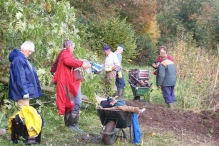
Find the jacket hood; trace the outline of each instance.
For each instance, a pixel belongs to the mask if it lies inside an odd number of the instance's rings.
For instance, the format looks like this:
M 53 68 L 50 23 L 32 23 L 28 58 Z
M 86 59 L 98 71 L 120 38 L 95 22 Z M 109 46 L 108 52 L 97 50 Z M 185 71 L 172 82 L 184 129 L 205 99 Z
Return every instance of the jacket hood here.
M 18 49 L 14 49 L 9 55 L 9 61 L 12 62 L 14 58 L 18 57 L 19 56 L 25 58 L 24 54 L 19 51 Z

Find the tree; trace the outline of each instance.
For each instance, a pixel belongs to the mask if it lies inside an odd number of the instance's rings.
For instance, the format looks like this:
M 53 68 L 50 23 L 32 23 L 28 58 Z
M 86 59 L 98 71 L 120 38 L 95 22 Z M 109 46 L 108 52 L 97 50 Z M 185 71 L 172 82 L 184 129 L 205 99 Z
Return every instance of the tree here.
M 98 53 L 100 55 L 98 56 L 103 56 L 101 50 L 102 49 L 104 45 L 109 45 L 112 49 L 112 51 L 115 51 L 118 45 L 122 43 L 126 48 L 125 55 L 123 55 L 124 57 L 124 61 L 128 61 L 129 59 L 133 59 L 138 55 L 138 51 L 134 49 L 136 49 L 136 42 L 134 30 L 132 29 L 131 25 L 127 24 L 125 19 L 121 20 L 119 18 L 115 18 L 111 17 L 111 18 L 108 17 L 107 19 L 101 18 L 103 19 L 98 19 L 89 25 L 89 33 L 92 34 L 93 34 L 90 40 L 90 44 L 91 50 Z
M 172 2 L 165 0 L 159 0 L 158 3 L 158 12 L 157 19 L 160 27 L 161 36 L 159 40 L 162 44 L 174 41 L 178 38 L 182 37 L 186 34 L 190 34 L 195 41 L 197 42 L 197 46 L 201 46 L 203 48 L 211 48 L 215 49 L 217 45 L 218 41 L 218 17 L 217 17 L 219 13 L 218 8 L 218 2 L 209 0 L 208 1 L 200 0 L 190 0 L 184 1 L 180 0 L 170 1 Z
M 88 31 L 86 31 L 89 36 L 82 42 L 85 42 L 86 46 L 90 46 L 91 43 L 92 48 L 90 49 L 97 48 L 101 48 L 103 43 L 99 43 L 105 38 L 99 36 L 104 36 L 104 29 L 101 29 L 102 33 L 95 34 L 101 26 L 100 22 L 104 22 L 100 20 L 112 19 L 110 18 L 118 19 L 121 21 L 126 20 L 127 25 L 131 24 L 130 25 L 134 32 L 134 37 L 142 39 L 139 41 L 144 41 L 148 44 L 155 44 L 159 38 L 159 34 L 158 25 L 156 19 L 156 1 L 152 0 L 151 1 L 133 0 L 95 0 L 97 1 L 91 0 L 84 0 L 82 1 L 76 0 L 70 2 L 71 4 L 77 8 L 77 15 L 82 19 L 83 23 L 87 23 Z M 151 51 L 147 50 L 148 49 L 154 50 L 157 47 L 149 48 L 144 46 L 139 47 L 138 44 L 136 49 L 137 54 L 130 58 L 129 54 L 123 54 L 124 58 L 138 60 L 135 56 L 138 54 L 142 54 L 142 48 L 144 52 L 151 52 Z M 90 29 L 93 24 L 98 27 Z M 140 37 L 146 34 L 148 37 Z M 88 32 L 93 31 L 92 34 Z M 149 58 L 147 55 L 147 54 L 145 58 Z M 115 37 L 112 34 L 111 37 Z M 144 59 L 144 56 L 140 57 Z M 129 44 L 127 47 L 130 48 Z M 152 52 L 156 52 L 157 51 L 152 51 Z M 115 44 L 119 42 L 115 42 Z M 118 32 L 114 33 L 117 34 Z M 94 35 L 95 37 L 91 36 Z M 146 38 L 151 37 L 148 39 Z M 120 30 L 120 28 L 117 29 Z M 89 43 L 89 45 L 86 44 Z M 144 39 L 146 40 L 141 40 Z
M 78 34 L 79 30 L 75 25 L 76 23 L 75 9 L 71 7 L 69 2 L 64 1 L 48 0 L 36 1 L 38 0 L 30 1 L 26 0 L 24 1 L 2 0 L 0 3 L 1 12 L 0 15 L 1 19 L 0 24 L 0 46 L 2 46 L 0 53 L 1 58 L 0 67 L 0 76 L 4 76 L 8 77 L 8 72 L 9 66 L 3 67 L 3 62 L 9 63 L 8 58 L 8 53 L 17 46 L 17 48 L 26 40 L 30 40 L 34 42 L 36 50 L 30 57 L 31 61 L 36 68 L 42 86 L 49 85 L 52 77 L 49 71 L 51 66 L 51 63 L 63 47 L 63 40 L 68 39 L 73 40 L 76 44 L 76 51 L 77 53 L 76 58 L 87 58 L 91 53 L 87 52 L 85 49 L 80 46 L 80 38 Z M 90 88 L 92 89 L 86 92 L 88 96 L 94 96 L 94 89 Z M 3 98 L 8 96 L 0 94 L 0 100 Z M 92 86 L 95 87 L 95 81 Z M 6 87 L 3 91 L 7 91 Z

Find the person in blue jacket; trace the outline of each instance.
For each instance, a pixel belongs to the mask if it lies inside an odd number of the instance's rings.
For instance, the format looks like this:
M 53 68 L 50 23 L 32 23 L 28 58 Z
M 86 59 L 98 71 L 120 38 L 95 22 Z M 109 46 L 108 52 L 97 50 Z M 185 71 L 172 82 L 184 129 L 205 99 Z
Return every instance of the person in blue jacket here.
M 124 75 L 122 73 L 122 54 L 125 49 L 124 45 L 122 44 L 121 44 L 116 48 L 118 49 L 114 52 L 117 56 L 120 63 L 120 67 L 119 67 L 115 70 L 117 71 L 116 80 L 116 84 L 118 96 L 117 99 L 119 100 L 123 100 L 124 98 L 124 88 L 126 85 L 124 78 Z
M 11 51 L 9 55 L 9 61 L 11 62 L 10 67 L 9 89 L 8 97 L 12 100 L 17 102 L 18 107 L 20 110 L 22 106 L 29 106 L 29 99 L 36 98 L 40 97 L 42 94 L 42 92 L 37 74 L 35 69 L 32 65 L 28 60 L 27 58 L 34 52 L 34 46 L 33 42 L 29 41 L 26 41 L 21 45 L 20 50 L 16 49 L 16 48 Z

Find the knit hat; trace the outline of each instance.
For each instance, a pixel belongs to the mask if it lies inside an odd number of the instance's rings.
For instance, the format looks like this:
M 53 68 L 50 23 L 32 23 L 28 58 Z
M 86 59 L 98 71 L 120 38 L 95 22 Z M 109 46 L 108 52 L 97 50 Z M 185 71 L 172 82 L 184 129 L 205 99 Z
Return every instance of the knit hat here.
M 125 46 L 123 44 L 119 44 L 118 47 L 120 47 L 124 50 L 123 51 L 125 50 Z
M 167 55 L 166 51 L 162 50 L 161 49 L 160 54 L 159 56 L 163 58 L 166 58 L 167 56 Z

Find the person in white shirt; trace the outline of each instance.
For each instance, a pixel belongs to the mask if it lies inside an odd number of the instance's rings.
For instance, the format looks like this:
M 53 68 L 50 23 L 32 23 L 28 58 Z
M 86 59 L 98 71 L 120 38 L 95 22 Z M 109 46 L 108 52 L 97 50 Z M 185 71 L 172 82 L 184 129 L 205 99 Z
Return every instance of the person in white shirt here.
M 116 77 L 117 71 L 116 73 L 116 69 L 120 67 L 120 63 L 118 59 L 116 54 L 111 51 L 110 46 L 104 46 L 102 50 L 103 52 L 106 56 L 104 66 L 106 73 L 106 77 L 109 87 L 109 91 L 111 96 L 118 96 L 117 93 L 117 88 L 115 84 Z

